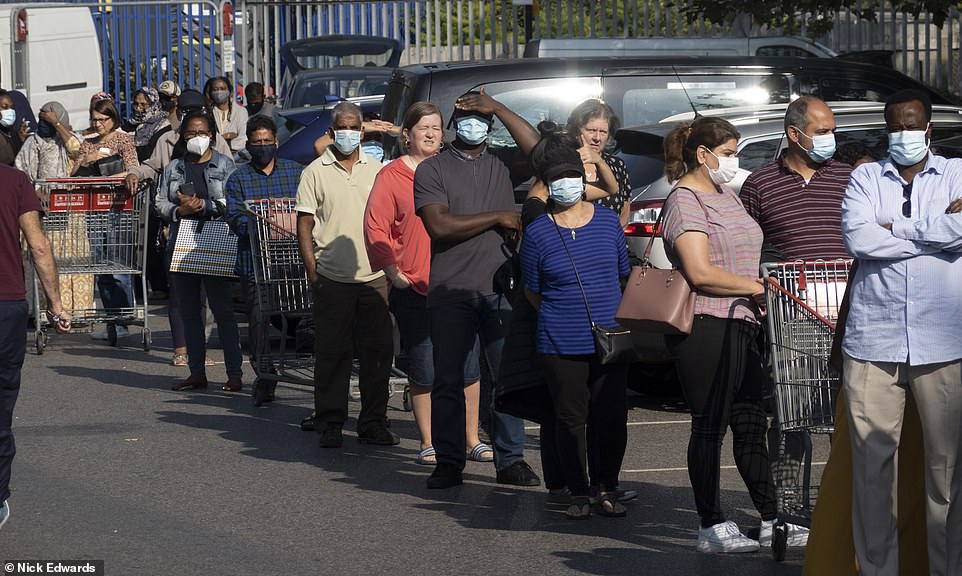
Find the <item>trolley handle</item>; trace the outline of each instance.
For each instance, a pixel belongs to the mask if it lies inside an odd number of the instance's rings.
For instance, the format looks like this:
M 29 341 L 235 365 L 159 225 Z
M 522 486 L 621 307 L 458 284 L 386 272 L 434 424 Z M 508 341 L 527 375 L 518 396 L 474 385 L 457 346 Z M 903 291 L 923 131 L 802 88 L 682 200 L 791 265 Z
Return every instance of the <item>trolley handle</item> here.
M 819 313 L 805 302 L 780 285 L 777 280 L 771 277 L 766 277 L 765 282 L 766 286 L 783 296 L 788 298 L 794 304 L 810 313 L 818 320 L 833 330 L 836 328 L 836 324 Z

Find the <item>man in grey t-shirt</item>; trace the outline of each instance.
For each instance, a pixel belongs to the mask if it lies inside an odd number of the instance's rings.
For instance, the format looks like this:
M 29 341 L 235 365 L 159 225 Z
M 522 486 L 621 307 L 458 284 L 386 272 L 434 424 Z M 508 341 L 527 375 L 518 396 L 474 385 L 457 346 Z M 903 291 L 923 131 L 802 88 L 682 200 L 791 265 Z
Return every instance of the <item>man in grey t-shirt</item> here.
M 507 260 L 504 244 L 521 230 L 520 217 L 514 206 L 511 176 L 506 160 L 486 147 L 487 136 L 496 116 L 504 124 L 524 155 L 530 152 L 539 139 L 538 133 L 522 118 L 482 92 L 463 94 L 456 102 L 452 120 L 457 126 L 457 137 L 446 150 L 418 165 L 414 186 L 415 208 L 433 242 L 428 296 L 436 377 L 431 391 L 433 445 L 437 454 L 437 466 L 427 482 L 428 488 L 441 489 L 460 485 L 466 460 L 464 378 L 464 364 L 478 337 L 481 348 L 495 381 L 511 307 L 508 299 L 494 292 L 494 274 Z M 498 483 L 526 486 L 540 485 L 540 480 L 523 459 L 524 428 L 522 419 L 493 411 L 492 432 Z

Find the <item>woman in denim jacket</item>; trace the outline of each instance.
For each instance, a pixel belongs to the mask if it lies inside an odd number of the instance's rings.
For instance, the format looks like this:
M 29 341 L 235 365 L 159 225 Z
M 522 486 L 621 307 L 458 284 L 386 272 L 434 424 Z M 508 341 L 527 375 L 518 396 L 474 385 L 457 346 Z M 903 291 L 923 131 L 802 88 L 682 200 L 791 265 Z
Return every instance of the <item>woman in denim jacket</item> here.
M 205 113 L 192 113 L 184 119 L 179 130 L 180 136 L 172 155 L 173 159 L 164 171 L 157 189 L 156 208 L 161 218 L 171 224 L 171 240 L 168 244 L 168 263 L 172 253 L 179 226 L 182 220 L 222 216 L 226 211 L 225 183 L 235 168 L 233 160 L 212 150 L 209 145 L 215 133 L 215 122 Z M 190 377 L 172 386 L 174 390 L 206 388 L 208 384 L 205 371 L 206 348 L 203 319 L 201 315 L 202 287 L 209 296 L 208 303 L 215 318 L 223 347 L 228 380 L 223 386 L 224 391 L 239 391 L 242 386 L 242 361 L 238 328 L 233 312 L 231 295 L 232 285 L 229 279 L 217 276 L 172 272 L 170 276 L 172 287 L 178 300 L 185 331 Z

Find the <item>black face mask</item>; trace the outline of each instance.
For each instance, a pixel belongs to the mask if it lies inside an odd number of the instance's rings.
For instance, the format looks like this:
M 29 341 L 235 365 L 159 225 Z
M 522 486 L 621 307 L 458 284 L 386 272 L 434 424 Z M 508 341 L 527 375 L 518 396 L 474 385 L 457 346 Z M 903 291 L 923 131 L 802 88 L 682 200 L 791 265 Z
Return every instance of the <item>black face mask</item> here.
M 247 109 L 250 115 L 255 115 L 261 110 L 263 106 L 263 101 L 255 104 L 248 104 Z
M 170 112 L 174 107 L 174 101 L 170 98 L 165 97 L 161 95 L 159 99 L 161 109 L 165 112 Z
M 274 159 L 277 151 L 277 144 L 262 145 L 258 145 L 247 143 L 246 148 L 251 156 L 251 163 L 258 168 L 265 168 Z
M 56 133 L 55 127 L 46 121 L 40 120 L 37 127 L 37 135 L 43 138 L 48 138 L 53 137 Z

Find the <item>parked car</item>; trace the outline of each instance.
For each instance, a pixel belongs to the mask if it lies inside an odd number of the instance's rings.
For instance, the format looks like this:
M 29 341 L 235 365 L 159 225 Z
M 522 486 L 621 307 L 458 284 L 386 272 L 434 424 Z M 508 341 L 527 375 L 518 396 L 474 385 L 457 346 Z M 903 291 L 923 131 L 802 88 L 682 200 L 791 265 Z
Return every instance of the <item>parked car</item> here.
M 563 125 L 572 109 L 586 98 L 601 98 L 608 103 L 626 126 L 648 125 L 684 112 L 784 104 L 801 95 L 813 95 L 827 101 L 883 101 L 894 92 L 904 88 L 916 88 L 929 92 L 936 103 L 953 104 L 953 100 L 894 70 L 860 63 L 821 58 L 653 57 L 639 58 L 530 59 L 478 63 L 445 63 L 408 66 L 395 71 L 385 98 L 381 118 L 399 124 L 407 107 L 417 100 L 429 100 L 439 105 L 447 118 L 452 114 L 455 98 L 469 90 L 481 88 L 533 124 L 548 119 Z M 504 127 L 497 122 L 488 141 L 493 148 L 510 148 L 516 146 Z M 646 173 L 646 161 L 627 158 L 633 183 Z M 391 158 L 393 143 L 387 143 L 386 152 Z M 527 188 L 523 187 L 517 190 L 519 197 Z
M 629 245 L 635 254 L 641 254 L 653 235 L 652 264 L 659 267 L 670 267 L 655 225 L 671 185 L 664 176 L 663 139 L 677 123 L 692 120 L 695 115 L 690 112 L 666 118 L 654 125 L 621 129 L 616 135 L 619 148 L 626 157 L 643 158 L 646 173 L 635 169 L 629 222 L 625 230 Z M 726 118 L 742 133 L 738 144 L 739 174 L 731 184 L 737 192 L 749 174 L 777 158 L 787 146 L 783 123 L 786 105 L 706 111 L 702 115 Z M 836 140 L 839 147 L 851 142 L 863 143 L 880 158 L 887 156 L 887 135 L 883 116 L 884 104 L 872 102 L 830 102 L 836 121 Z M 932 118 L 933 134 L 931 146 L 946 157 L 962 157 L 962 106 L 934 105 Z
M 647 37 L 629 38 L 621 37 L 599 38 L 549 38 L 534 40 L 526 44 L 523 52 L 524 58 L 539 57 L 594 57 L 671 56 L 687 55 L 692 56 L 739 56 L 821 58 L 834 58 L 839 54 L 825 46 L 804 38 L 791 36 L 763 36 L 753 37 L 717 36 L 713 37 Z
M 314 158 L 313 144 L 330 126 L 330 110 L 339 102 L 347 100 L 358 104 L 365 113 L 379 113 L 392 73 L 399 63 L 402 50 L 400 43 L 395 39 L 355 35 L 334 35 L 291 41 L 281 48 L 284 70 L 279 91 L 279 102 L 277 113 L 283 118 L 284 128 L 280 134 L 279 156 L 307 164 Z

